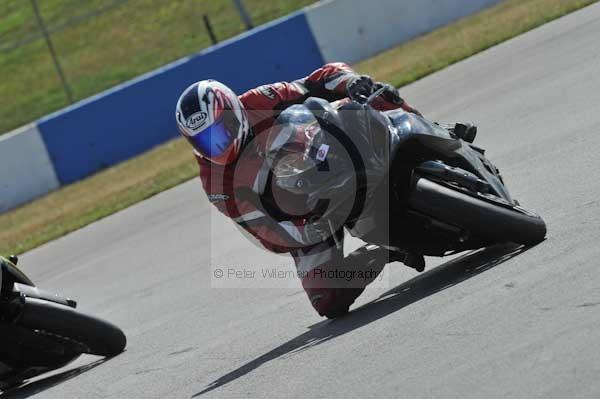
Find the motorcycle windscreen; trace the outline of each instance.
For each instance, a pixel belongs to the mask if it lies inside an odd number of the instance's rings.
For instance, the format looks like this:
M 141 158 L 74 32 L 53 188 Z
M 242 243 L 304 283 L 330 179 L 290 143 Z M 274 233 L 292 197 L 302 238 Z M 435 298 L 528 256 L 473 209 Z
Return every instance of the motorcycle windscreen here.
M 307 108 L 302 105 L 294 105 L 282 112 L 269 132 L 266 148 L 267 148 L 266 158 L 273 173 L 278 177 L 287 177 L 304 174 L 311 169 L 316 167 L 317 162 L 309 156 L 309 152 L 312 141 L 312 135 L 319 129 L 317 121 L 311 112 Z
M 276 177 L 284 178 L 304 174 L 317 166 L 315 160 L 302 153 L 290 153 L 279 158 L 274 165 L 273 172 Z

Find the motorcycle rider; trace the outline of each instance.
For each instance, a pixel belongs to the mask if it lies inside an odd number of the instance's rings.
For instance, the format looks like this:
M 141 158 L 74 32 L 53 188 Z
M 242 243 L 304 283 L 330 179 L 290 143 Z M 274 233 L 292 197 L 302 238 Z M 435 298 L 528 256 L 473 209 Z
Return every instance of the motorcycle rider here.
M 303 286 L 313 307 L 322 316 L 333 318 L 345 314 L 353 302 L 378 275 L 388 261 L 401 260 L 418 270 L 424 270 L 423 256 L 391 257 L 388 250 L 375 246 L 364 246 L 344 258 L 342 247 L 343 228 L 331 235 L 322 230 L 327 227 L 309 223 L 310 218 L 300 212 L 284 220 L 272 217 L 274 211 L 261 198 L 277 196 L 281 203 L 286 193 L 273 193 L 278 189 L 271 184 L 268 164 L 265 159 L 267 133 L 280 113 L 291 105 L 303 103 L 308 97 L 317 97 L 330 101 L 340 100 L 358 93 L 369 93 L 374 89 L 384 88 L 383 94 L 371 105 L 378 110 L 400 109 L 420 115 L 418 111 L 407 104 L 392 85 L 374 82 L 370 77 L 357 74 L 345 63 L 329 63 L 300 80 L 263 85 L 238 96 L 224 84 L 213 80 L 205 80 L 194 83 L 183 91 L 176 105 L 176 119 L 180 132 L 192 146 L 199 166 L 201 181 L 211 203 L 261 242 L 264 247 L 276 253 L 290 253 L 293 257 Z M 360 279 L 332 278 L 333 269 L 362 273 Z

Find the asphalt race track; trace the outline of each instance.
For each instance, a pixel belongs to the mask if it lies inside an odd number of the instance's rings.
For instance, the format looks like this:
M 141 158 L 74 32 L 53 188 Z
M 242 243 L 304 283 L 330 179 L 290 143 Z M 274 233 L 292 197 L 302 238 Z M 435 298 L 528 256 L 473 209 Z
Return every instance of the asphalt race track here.
M 546 241 L 528 251 L 505 245 L 443 261 L 428 258 L 429 270 L 421 276 L 397 263 L 386 268 L 387 283 L 369 289 L 346 318 L 332 322 L 315 315 L 297 281 L 282 281 L 288 288 L 250 289 L 211 289 L 211 264 L 228 268 L 265 264 L 292 271 L 292 259 L 272 257 L 245 240 L 231 223 L 212 211 L 196 179 L 22 256 L 21 265 L 41 287 L 59 291 L 78 300 L 81 309 L 111 320 L 125 330 L 129 340 L 127 352 L 104 363 L 89 355 L 61 370 L 2 397 L 69 398 L 224 398 L 247 397 L 298 398 L 344 397 L 451 398 L 600 398 L 600 172 L 600 4 L 596 4 L 435 74 L 403 90 L 403 96 L 431 118 L 442 121 L 475 120 L 481 128 L 476 143 L 487 149 L 491 159 L 499 166 L 515 198 L 544 217 L 550 230 Z M 228 284 L 253 284 L 235 280 Z

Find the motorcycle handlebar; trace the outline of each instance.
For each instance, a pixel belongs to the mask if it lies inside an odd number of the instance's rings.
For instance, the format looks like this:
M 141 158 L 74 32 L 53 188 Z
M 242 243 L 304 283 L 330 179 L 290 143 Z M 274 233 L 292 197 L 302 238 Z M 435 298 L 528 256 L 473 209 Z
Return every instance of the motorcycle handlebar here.
M 351 100 L 363 105 L 369 105 L 378 97 L 385 91 L 385 87 L 381 87 L 381 88 L 375 91 L 368 96 L 368 97 L 364 95 L 358 95 L 357 98 L 351 98 Z

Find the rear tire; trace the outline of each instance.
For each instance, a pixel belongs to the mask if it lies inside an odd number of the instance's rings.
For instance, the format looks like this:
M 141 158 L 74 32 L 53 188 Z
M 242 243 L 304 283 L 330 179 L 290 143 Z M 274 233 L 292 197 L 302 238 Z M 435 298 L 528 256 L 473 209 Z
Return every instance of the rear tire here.
M 544 240 L 546 233 L 546 225 L 540 216 L 527 212 L 501 205 L 479 197 L 475 193 L 469 194 L 446 186 L 421 177 L 417 181 L 408 201 L 409 207 L 435 219 L 458 227 L 470 233 L 471 237 L 481 239 L 495 243 L 513 242 L 525 245 L 534 245 Z
M 26 298 L 18 324 L 26 328 L 38 330 L 48 335 L 56 335 L 85 349 L 83 353 L 109 357 L 115 356 L 123 351 L 126 345 L 126 338 L 121 329 L 106 321 L 81 313 L 76 310 L 66 306 L 33 298 Z

